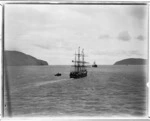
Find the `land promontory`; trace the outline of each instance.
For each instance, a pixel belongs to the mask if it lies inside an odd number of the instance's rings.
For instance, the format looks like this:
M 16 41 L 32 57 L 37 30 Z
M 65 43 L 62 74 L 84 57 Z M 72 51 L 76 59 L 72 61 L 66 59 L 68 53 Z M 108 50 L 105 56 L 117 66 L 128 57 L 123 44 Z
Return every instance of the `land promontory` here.
M 118 61 L 115 63 L 113 64 L 116 65 L 145 65 L 147 60 L 146 59 L 138 58 L 127 58 L 129 59 L 124 59 L 120 61 Z
M 48 63 L 46 61 L 42 60 L 40 60 L 30 55 L 25 54 L 21 52 L 15 51 L 4 51 L 4 57 L 3 55 L 4 59 L 4 63 L 8 66 L 18 66 L 33 65 L 48 65 Z

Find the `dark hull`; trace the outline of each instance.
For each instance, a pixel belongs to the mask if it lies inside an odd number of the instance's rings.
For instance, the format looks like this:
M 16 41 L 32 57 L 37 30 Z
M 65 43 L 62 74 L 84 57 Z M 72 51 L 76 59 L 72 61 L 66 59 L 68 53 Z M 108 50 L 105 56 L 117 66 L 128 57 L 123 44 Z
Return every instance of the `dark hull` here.
M 59 73 L 55 74 L 55 76 L 62 76 L 60 75 L 62 74 Z
M 70 74 L 70 78 L 76 78 L 74 79 L 86 77 L 87 75 L 87 71 L 83 71 L 85 72 L 71 72 Z
M 92 65 L 92 67 L 97 67 L 97 65 Z

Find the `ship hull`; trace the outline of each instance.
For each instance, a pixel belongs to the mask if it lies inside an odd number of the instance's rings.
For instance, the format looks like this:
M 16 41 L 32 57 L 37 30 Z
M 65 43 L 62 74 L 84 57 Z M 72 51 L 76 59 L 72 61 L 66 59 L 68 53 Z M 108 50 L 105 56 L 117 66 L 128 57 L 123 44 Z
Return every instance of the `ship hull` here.
M 92 67 L 97 67 L 97 65 L 92 65 Z
M 74 79 L 86 77 L 87 75 L 87 71 L 83 71 L 85 72 L 71 72 L 70 74 L 70 78 L 74 78 Z

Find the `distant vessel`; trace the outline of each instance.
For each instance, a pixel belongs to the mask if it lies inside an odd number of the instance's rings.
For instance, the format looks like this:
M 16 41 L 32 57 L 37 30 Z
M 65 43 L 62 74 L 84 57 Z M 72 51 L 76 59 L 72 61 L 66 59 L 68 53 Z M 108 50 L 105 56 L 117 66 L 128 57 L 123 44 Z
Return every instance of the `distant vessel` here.
M 88 63 L 84 61 L 84 55 L 85 57 L 84 53 L 84 49 L 83 48 L 81 54 L 80 51 L 80 46 L 78 49 L 78 54 L 75 53 L 75 60 L 71 61 L 74 62 L 74 71 L 70 72 L 70 78 L 79 78 L 86 77 L 87 76 L 87 72 L 86 68 L 85 63 Z
M 95 60 L 92 66 L 93 67 L 98 67 L 96 63 L 95 64 Z
M 61 73 L 57 73 L 57 74 L 54 75 L 56 76 L 61 76 Z

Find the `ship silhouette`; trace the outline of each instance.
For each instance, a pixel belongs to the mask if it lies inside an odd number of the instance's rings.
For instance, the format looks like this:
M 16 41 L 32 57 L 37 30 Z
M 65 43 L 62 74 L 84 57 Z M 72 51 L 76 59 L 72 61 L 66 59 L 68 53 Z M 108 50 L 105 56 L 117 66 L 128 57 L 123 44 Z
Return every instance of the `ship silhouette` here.
M 93 67 L 98 67 L 95 61 L 94 62 L 92 66 Z
M 71 71 L 70 74 L 70 78 L 76 78 L 74 79 L 78 78 L 82 78 L 87 76 L 87 70 L 85 64 L 86 63 L 88 63 L 84 61 L 84 57 L 85 57 L 84 53 L 84 49 L 83 48 L 81 54 L 80 51 L 80 47 L 79 46 L 78 51 L 77 55 L 75 51 L 75 60 L 71 61 L 75 64 L 73 65 L 74 67 L 74 71 Z

